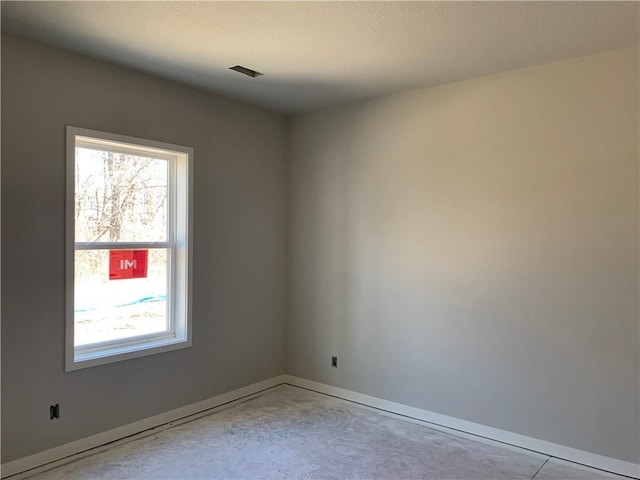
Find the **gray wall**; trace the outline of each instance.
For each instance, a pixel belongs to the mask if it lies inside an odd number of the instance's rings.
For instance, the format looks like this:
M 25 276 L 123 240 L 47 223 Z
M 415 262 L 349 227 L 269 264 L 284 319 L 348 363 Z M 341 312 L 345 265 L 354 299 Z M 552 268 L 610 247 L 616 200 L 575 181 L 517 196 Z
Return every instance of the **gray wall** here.
M 288 373 L 378 397 L 631 462 L 639 463 L 639 277 L 638 194 L 639 180 L 638 48 L 539 66 L 433 88 L 407 92 L 360 104 L 292 117 L 288 124 L 289 238 L 289 303 L 286 364 Z M 330 368 L 330 355 L 339 355 L 339 369 Z
M 284 117 L 266 111 L 124 69 L 15 38 L 2 35 L 2 463 L 284 373 L 284 178 Z M 65 124 L 192 146 L 195 150 L 193 316 L 193 348 L 68 373 L 64 373 L 64 262 Z M 49 421 L 48 405 L 61 403 L 61 420 Z

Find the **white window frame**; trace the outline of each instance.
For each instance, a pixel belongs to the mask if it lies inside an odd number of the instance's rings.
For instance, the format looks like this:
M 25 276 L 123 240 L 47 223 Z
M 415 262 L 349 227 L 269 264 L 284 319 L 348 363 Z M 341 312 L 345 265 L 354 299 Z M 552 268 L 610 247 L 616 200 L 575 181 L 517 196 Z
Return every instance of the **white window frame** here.
M 67 126 L 66 131 L 67 182 L 66 187 L 66 303 L 65 370 L 70 371 L 190 347 L 192 343 L 191 326 L 192 221 L 193 199 L 192 189 L 193 179 L 193 149 L 189 147 L 76 127 Z M 167 297 L 168 327 L 166 332 L 97 343 L 76 347 L 74 339 L 74 262 L 76 250 L 105 249 L 147 249 L 161 248 L 170 250 Z M 169 160 L 168 222 L 169 242 L 98 242 L 84 243 L 75 241 L 75 188 L 76 146 L 79 142 L 81 146 L 148 156 Z

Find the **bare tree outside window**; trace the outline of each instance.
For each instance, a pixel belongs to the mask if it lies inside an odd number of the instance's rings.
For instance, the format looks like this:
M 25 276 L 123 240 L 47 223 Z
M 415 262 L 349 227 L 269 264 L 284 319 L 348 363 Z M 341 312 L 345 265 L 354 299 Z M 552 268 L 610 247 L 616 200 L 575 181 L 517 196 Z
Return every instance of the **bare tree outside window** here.
M 166 161 L 105 151 L 77 148 L 76 153 L 76 242 L 119 241 L 165 241 L 167 234 L 167 191 L 168 165 Z

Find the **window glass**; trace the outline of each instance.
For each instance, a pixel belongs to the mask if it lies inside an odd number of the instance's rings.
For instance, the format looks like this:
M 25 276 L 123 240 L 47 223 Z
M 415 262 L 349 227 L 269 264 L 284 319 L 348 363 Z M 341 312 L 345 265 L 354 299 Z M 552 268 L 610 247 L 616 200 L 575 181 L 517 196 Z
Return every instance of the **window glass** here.
M 75 242 L 106 242 L 167 241 L 168 203 L 168 161 L 160 159 L 86 148 L 76 148 L 75 179 Z
M 146 277 L 134 278 L 110 279 L 110 253 L 114 250 L 75 250 L 75 300 L 74 307 L 75 345 L 80 346 L 114 340 L 123 339 L 168 331 L 167 291 L 168 249 L 152 249 L 148 251 Z M 128 260 L 117 259 L 122 263 Z

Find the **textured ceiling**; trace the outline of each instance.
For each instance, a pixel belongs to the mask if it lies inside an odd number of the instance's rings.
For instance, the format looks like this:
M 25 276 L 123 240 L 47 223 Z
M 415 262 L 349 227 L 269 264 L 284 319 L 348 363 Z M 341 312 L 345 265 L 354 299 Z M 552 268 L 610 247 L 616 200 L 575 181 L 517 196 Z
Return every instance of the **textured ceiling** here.
M 430 86 L 556 60 L 630 46 L 639 42 L 640 3 L 634 2 L 205 2 L 16 2 L 2 1 L 2 32 L 35 39 L 81 53 L 185 83 L 286 113 L 296 113 L 412 88 Z M 239 64 L 264 73 L 262 77 L 250 78 L 227 69 Z

